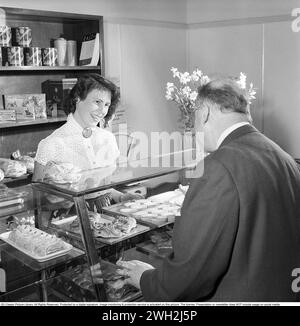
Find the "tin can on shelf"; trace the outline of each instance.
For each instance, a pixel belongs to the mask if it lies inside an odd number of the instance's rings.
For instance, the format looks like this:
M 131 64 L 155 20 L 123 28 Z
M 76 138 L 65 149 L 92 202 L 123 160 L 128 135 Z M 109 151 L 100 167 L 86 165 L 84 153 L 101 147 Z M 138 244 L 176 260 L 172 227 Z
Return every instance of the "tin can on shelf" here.
M 0 26 L 0 46 L 4 46 L 9 47 L 12 45 L 12 36 L 11 27 L 5 25 L 1 25 L 3 26 Z
M 42 48 L 42 65 L 45 66 L 57 66 L 57 57 L 58 59 L 57 49 L 55 48 L 51 48 L 52 47 L 48 48 Z
M 32 43 L 32 32 L 30 28 L 28 27 L 17 27 L 12 29 L 13 45 L 18 46 L 27 47 L 31 47 Z
M 8 59 L 9 65 L 14 66 L 24 66 L 24 59 L 23 48 L 21 47 L 8 47 L 7 49 L 8 55 Z
M 77 64 L 77 42 L 73 40 L 68 40 L 67 43 L 67 65 L 70 66 L 76 66 Z
M 9 65 L 8 54 L 8 47 L 1 47 L 0 50 L 0 54 L 1 58 L 0 65 L 3 66 L 9 66 L 10 64 Z
M 39 47 L 24 47 L 24 62 L 26 66 L 42 66 L 42 57 L 41 48 Z
M 67 64 L 67 40 L 63 38 L 59 38 L 55 40 L 54 41 L 54 46 L 57 50 L 58 56 L 58 66 L 66 66 Z

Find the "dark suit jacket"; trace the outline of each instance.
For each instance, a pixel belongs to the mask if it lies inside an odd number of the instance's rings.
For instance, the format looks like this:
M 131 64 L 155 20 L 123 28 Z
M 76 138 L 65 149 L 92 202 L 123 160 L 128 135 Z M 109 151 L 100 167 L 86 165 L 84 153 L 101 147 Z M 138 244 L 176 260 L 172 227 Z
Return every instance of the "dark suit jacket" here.
M 218 150 L 205 158 L 203 176 L 193 180 L 186 195 L 181 212 L 181 217 L 175 221 L 173 236 L 173 254 L 164 261 L 162 268 L 144 272 L 141 278 L 141 288 L 146 301 L 202 301 L 206 300 L 217 301 L 296 301 L 296 295 L 290 287 L 294 278 L 291 275 L 293 269 L 300 267 L 299 227 L 300 209 L 300 174 L 294 160 L 277 145 L 250 125 L 246 125 L 235 130 L 224 140 Z

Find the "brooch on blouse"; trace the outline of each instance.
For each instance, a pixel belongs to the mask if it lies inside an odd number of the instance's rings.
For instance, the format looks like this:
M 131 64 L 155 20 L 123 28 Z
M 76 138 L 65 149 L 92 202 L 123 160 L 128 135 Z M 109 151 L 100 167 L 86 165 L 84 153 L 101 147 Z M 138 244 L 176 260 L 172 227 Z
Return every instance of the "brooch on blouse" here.
M 92 133 L 93 132 L 91 127 L 86 127 L 82 130 L 82 134 L 84 138 L 88 138 L 91 137 Z

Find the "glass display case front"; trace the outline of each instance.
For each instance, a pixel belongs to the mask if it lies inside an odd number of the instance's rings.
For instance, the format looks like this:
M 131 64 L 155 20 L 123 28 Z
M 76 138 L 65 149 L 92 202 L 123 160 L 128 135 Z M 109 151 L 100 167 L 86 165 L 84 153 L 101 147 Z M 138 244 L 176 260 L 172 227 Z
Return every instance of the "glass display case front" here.
M 24 270 L 23 281 L 9 288 L 5 295 L 0 296 L 0 301 L 28 300 L 33 301 L 94 301 L 98 302 L 109 301 L 124 301 L 141 300 L 141 292 L 126 283 L 126 277 L 117 273 L 120 268 L 116 263 L 119 259 L 140 259 L 158 267 L 164 257 L 172 251 L 171 240 L 173 222 L 180 214 L 180 209 L 184 196 L 181 190 L 169 191 L 162 194 L 138 199 L 134 197 L 125 201 L 116 201 L 111 194 L 121 186 L 164 176 L 182 171 L 184 167 L 162 166 L 162 161 L 154 166 L 149 158 L 112 167 L 81 171 L 77 171 L 68 166 L 56 163 L 49 166 L 43 179 L 32 184 L 36 207 L 35 225 L 20 225 L 5 234 L 1 234 L 3 242 L 0 248 L 1 254 L 13 257 Z M 24 274 L 31 275 L 30 280 L 25 280 Z

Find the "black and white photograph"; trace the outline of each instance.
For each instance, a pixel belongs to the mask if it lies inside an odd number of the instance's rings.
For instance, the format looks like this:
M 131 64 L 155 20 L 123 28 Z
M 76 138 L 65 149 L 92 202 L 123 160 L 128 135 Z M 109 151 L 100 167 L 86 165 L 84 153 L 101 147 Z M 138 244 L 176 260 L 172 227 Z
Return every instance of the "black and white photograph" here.
M 133 323 L 139 321 L 200 321 L 200 306 L 300 306 L 300 0 L 51 0 L 0 0 L 0 306 L 75 306 L 102 306 L 97 320 Z

